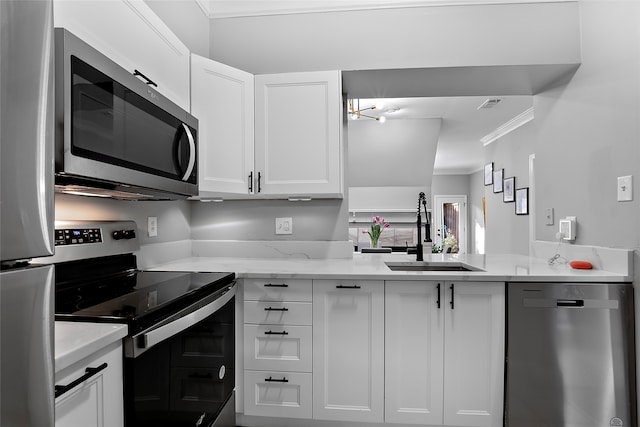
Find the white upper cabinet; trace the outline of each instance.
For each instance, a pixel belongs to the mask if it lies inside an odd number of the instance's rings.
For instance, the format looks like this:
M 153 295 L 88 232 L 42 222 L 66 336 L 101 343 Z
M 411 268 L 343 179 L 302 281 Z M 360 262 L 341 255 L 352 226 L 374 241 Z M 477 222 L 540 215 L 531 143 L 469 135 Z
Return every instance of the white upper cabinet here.
M 141 0 L 54 0 L 54 26 L 64 27 L 77 36 L 132 73 L 137 70 L 157 85 L 157 91 L 188 112 L 190 108 L 189 95 L 189 79 L 190 51 L 159 17 Z
M 223 193 L 250 194 L 252 190 L 254 133 L 254 75 L 245 72 L 192 53 L 191 65 L 192 85 L 191 95 L 192 113 L 199 121 L 199 191 L 201 196 L 205 196 L 209 193 Z
M 325 71 L 263 75 L 255 76 L 256 109 L 255 116 L 255 162 L 256 194 L 292 196 L 319 195 L 342 197 L 343 191 L 341 140 L 342 128 L 341 112 L 342 108 L 341 75 L 340 71 Z

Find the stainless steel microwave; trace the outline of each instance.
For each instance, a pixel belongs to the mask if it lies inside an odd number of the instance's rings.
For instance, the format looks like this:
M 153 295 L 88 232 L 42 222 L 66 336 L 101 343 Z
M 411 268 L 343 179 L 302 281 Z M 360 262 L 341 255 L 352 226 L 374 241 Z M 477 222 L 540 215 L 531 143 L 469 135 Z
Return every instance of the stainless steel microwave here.
M 55 28 L 55 60 L 56 118 L 55 147 L 56 191 L 71 194 L 91 195 L 124 199 L 168 199 L 185 198 L 197 194 L 197 149 L 198 120 L 155 90 L 153 81 L 140 79 L 141 70 L 126 70 L 63 28 Z

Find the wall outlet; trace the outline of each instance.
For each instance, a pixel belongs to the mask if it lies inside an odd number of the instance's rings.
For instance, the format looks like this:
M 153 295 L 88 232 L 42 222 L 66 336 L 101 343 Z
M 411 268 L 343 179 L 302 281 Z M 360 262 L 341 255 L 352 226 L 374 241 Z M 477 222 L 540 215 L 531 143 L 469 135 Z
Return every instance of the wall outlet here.
M 570 216 L 563 219 L 559 220 L 559 231 L 561 234 L 563 239 L 567 241 L 572 241 L 576 239 L 576 216 Z
M 276 228 L 275 233 L 278 234 L 292 234 L 292 218 L 276 218 L 275 221 L 275 226 Z
M 158 232 L 158 230 L 157 217 L 148 217 L 148 237 L 156 237 Z

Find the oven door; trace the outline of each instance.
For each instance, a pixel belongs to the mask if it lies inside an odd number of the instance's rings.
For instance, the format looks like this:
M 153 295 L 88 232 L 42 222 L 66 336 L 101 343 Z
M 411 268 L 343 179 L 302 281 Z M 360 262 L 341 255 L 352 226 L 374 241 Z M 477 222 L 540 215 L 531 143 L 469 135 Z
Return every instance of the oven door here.
M 126 357 L 124 366 L 125 408 L 125 425 L 139 427 L 179 427 L 235 425 L 235 407 L 234 400 L 235 376 L 235 299 L 233 292 L 229 292 L 215 302 L 225 301 L 221 306 L 213 302 L 213 312 L 184 329 L 180 327 L 178 332 L 173 333 L 174 325 L 168 324 L 136 336 L 132 341 L 146 342 L 148 348 L 141 352 L 137 351 L 135 357 Z M 231 419 L 227 424 L 220 424 L 221 419 Z M 160 339 L 166 334 L 172 334 L 168 339 Z M 200 316 L 203 312 L 195 311 L 194 315 Z M 208 304 L 206 310 L 212 309 Z

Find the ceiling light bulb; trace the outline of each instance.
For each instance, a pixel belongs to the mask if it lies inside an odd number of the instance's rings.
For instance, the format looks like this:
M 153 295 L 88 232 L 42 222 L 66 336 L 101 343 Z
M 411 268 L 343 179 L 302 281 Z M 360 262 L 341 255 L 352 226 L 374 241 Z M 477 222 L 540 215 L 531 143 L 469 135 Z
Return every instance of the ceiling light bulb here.
M 386 122 L 386 118 L 385 116 L 381 116 L 376 119 L 381 123 L 385 123 Z
M 351 118 L 352 120 L 356 120 L 358 117 L 359 116 L 355 113 L 353 113 L 352 115 L 351 113 Z
M 378 109 L 382 109 L 384 107 L 384 103 L 382 101 L 378 101 L 375 105 L 375 108 Z

